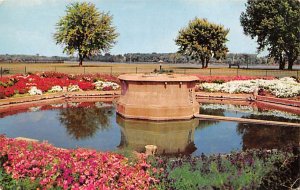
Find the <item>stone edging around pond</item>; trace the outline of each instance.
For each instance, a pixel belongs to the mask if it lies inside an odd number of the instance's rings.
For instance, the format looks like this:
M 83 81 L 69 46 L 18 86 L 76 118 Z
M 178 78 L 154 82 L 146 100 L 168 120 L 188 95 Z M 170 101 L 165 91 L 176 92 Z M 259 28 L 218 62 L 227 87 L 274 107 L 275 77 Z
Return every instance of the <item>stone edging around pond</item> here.
M 257 101 L 269 102 L 271 103 L 280 104 L 288 106 L 299 107 L 300 109 L 300 101 L 291 100 L 287 99 L 277 98 L 273 97 L 263 96 L 257 95 L 256 98 Z
M 254 98 L 252 94 L 232 94 L 220 92 L 206 92 L 200 91 L 195 93 L 197 101 L 199 99 L 212 99 L 217 100 L 215 99 L 224 100 L 232 100 L 232 101 L 236 100 L 243 101 L 247 101 Z
M 258 106 L 271 109 L 276 109 L 280 110 L 297 114 L 300 114 L 300 103 L 299 101 L 287 99 L 271 97 L 267 96 L 259 96 L 261 95 L 254 96 L 251 94 L 231 94 L 219 92 L 196 92 L 196 98 L 199 103 L 218 103 L 233 104 L 244 105 L 248 104 L 245 102 L 253 102 Z
M 71 98 L 83 98 L 106 97 L 111 98 L 115 97 L 119 97 L 121 93 L 120 91 L 79 91 L 77 92 L 62 92 L 52 93 L 40 95 L 28 96 L 11 98 L 3 99 L 0 100 L 0 107 L 8 105 L 26 103 L 30 102 L 34 102 L 48 100 L 60 99 Z
M 281 98 L 272 97 L 268 96 L 255 95 L 255 96 L 251 94 L 231 94 L 219 92 L 196 92 L 196 97 L 198 100 L 203 99 L 225 100 L 229 100 L 250 101 L 258 101 L 267 102 L 284 105 L 286 106 L 299 107 L 300 107 L 300 101 L 293 100 Z

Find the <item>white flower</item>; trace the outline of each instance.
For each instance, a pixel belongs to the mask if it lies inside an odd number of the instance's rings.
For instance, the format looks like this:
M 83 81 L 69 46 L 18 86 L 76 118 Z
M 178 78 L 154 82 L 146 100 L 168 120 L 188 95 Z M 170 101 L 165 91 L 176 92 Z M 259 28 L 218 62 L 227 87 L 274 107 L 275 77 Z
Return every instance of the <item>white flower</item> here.
M 113 107 L 111 106 L 113 105 L 102 102 L 96 102 L 95 105 L 96 108 L 102 108 Z
M 42 95 L 42 91 L 38 89 L 37 88 L 36 86 L 32 86 L 28 92 L 30 95 Z
M 76 107 L 80 104 L 77 102 L 68 102 L 68 106 L 72 107 Z
M 229 93 L 253 93 L 255 89 L 260 88 L 267 90 L 271 93 L 275 95 L 277 97 L 287 98 L 288 97 L 294 97 L 298 95 L 300 95 L 300 85 L 295 79 L 288 77 L 283 77 L 285 78 L 270 80 L 266 80 L 258 79 L 254 80 L 234 81 L 227 82 L 222 84 L 212 83 L 202 83 L 200 89 L 211 92 L 221 91 Z
M 70 92 L 78 91 L 81 90 L 78 85 L 69 85 L 67 90 Z
M 212 92 L 221 91 L 221 84 L 215 83 L 203 83 L 202 85 L 202 89 L 204 89 L 206 91 Z
M 58 86 L 52 86 L 52 88 L 47 92 L 61 92 L 63 90 L 62 87 L 61 87 L 57 85 Z
M 63 104 L 52 104 L 50 105 L 54 108 L 58 108 L 63 107 Z
M 121 87 L 116 83 L 112 82 L 96 81 L 98 82 L 92 83 L 95 85 L 95 89 L 98 90 L 103 90 L 103 88 L 107 87 L 111 87 L 114 91 L 115 90 L 119 88 Z

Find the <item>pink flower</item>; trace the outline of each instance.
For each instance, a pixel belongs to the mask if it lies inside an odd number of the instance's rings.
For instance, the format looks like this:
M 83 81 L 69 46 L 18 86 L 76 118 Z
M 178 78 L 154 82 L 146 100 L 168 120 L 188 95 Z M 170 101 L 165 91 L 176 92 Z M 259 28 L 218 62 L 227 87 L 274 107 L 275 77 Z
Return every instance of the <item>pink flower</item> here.
M 6 172 L 12 174 L 12 177 L 16 179 L 27 177 L 32 180 L 39 180 L 40 185 L 45 189 L 59 187 L 65 189 L 95 189 L 101 187 L 101 189 L 148 189 L 156 180 L 150 176 L 151 166 L 147 164 L 144 156 L 140 157 L 135 165 L 129 163 L 128 159 L 120 155 L 112 153 L 104 153 L 86 149 L 68 150 L 64 150 L 56 148 L 46 143 L 33 143 L 11 139 L 5 137 L 0 135 L 0 156 L 8 155 L 8 161 L 2 166 L 5 168 Z

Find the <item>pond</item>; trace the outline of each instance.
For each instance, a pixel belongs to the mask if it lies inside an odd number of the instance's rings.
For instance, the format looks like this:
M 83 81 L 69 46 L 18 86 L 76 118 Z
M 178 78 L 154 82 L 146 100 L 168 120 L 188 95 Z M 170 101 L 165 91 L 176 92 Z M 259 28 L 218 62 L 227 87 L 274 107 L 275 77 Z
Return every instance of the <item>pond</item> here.
M 158 152 L 161 154 L 184 154 L 201 155 L 201 153 L 209 154 L 226 153 L 236 150 L 243 150 L 255 148 L 278 149 L 291 145 L 298 145 L 300 133 L 300 129 L 295 127 L 276 126 L 252 124 L 245 124 L 234 122 L 217 121 L 193 119 L 186 121 L 159 122 L 125 119 L 116 114 L 115 108 L 112 103 L 96 102 L 60 102 L 45 105 L 16 109 L 12 109 L 0 112 L 0 134 L 4 134 L 8 137 L 23 137 L 37 139 L 41 141 L 47 141 L 55 146 L 65 148 L 75 148 L 80 147 L 97 149 L 103 151 L 114 151 L 118 149 L 132 149 L 143 153 L 145 145 L 154 144 L 158 146 Z M 300 122 L 299 116 L 283 112 L 275 111 L 270 113 L 263 110 L 242 111 L 252 109 L 248 107 L 243 109 L 232 109 L 237 106 L 230 105 L 214 104 L 202 104 L 200 111 L 203 114 L 208 114 L 261 119 L 268 119 L 281 121 Z

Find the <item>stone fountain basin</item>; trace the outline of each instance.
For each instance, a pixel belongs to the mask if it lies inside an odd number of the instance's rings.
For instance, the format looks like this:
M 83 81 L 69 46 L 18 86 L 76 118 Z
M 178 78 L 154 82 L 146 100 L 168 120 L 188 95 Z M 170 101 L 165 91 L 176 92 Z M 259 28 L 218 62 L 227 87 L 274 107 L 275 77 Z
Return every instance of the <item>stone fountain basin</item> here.
M 126 118 L 142 119 L 149 120 L 176 120 L 189 119 L 193 118 L 195 114 L 199 113 L 199 105 L 195 97 L 195 85 L 198 80 L 198 77 L 176 74 L 169 75 L 167 74 L 126 74 L 118 77 L 121 82 L 121 96 L 117 103 L 117 113 Z

